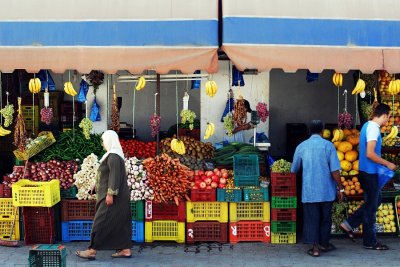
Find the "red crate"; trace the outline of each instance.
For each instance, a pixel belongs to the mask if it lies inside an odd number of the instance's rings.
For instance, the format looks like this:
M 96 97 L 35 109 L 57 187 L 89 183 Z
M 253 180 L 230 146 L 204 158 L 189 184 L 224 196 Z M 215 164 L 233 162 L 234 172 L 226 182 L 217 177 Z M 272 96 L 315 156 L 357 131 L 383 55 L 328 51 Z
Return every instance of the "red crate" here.
M 191 189 L 191 201 L 196 202 L 200 202 L 211 201 L 215 202 L 216 200 L 216 189 Z
M 26 245 L 39 243 L 44 244 L 50 244 L 54 243 L 55 239 L 55 212 L 54 207 L 50 208 L 38 207 L 23 207 L 24 232 L 24 236 Z
M 298 195 L 297 194 L 296 189 L 296 186 L 271 186 L 272 196 L 289 197 Z
M 162 203 L 155 203 L 152 201 L 146 201 L 145 206 L 145 217 L 146 221 L 161 220 L 174 220 L 180 222 L 185 222 L 186 218 L 186 205 L 184 201 L 180 201 L 178 207 L 174 202 Z
M 0 198 L 11 198 L 11 188 L 4 184 L 0 184 Z
M 186 243 L 191 244 L 197 242 L 211 242 L 228 243 L 228 223 L 222 223 L 211 221 L 199 221 L 192 223 L 187 223 L 186 228 Z
M 274 208 L 270 210 L 272 211 L 271 215 L 271 220 L 274 221 L 296 221 L 296 209 L 276 209 Z
M 93 220 L 94 218 L 96 205 L 96 201 L 90 200 L 71 200 L 63 199 L 61 202 L 62 215 L 61 216 L 62 221 L 83 220 Z
M 271 185 L 272 187 L 277 186 L 296 186 L 296 174 L 294 173 L 288 173 L 284 174 L 271 172 Z
M 270 238 L 271 234 L 270 223 L 259 221 L 241 221 L 237 222 L 233 222 L 229 223 L 229 243 L 236 243 L 244 241 L 253 241 L 251 242 L 257 241 L 265 243 L 270 243 Z

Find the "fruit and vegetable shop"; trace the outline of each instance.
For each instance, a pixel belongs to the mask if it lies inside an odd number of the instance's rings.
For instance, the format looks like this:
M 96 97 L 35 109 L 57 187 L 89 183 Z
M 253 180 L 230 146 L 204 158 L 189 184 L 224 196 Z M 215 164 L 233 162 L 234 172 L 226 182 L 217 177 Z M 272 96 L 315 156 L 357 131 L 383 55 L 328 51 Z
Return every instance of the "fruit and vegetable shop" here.
M 315 118 L 326 122 L 322 137 L 334 143 L 341 166 L 341 180 L 347 200 L 333 205 L 332 235 L 344 236 L 337 225 L 363 204 L 363 190 L 358 179 L 360 129 L 370 116 L 374 105 L 385 102 L 392 108 L 392 117 L 382 128 L 382 157 L 400 165 L 398 128 L 400 121 L 400 39 L 395 37 L 397 27 L 387 27 L 391 19 L 400 19 L 392 10 L 379 10 L 363 5 L 363 13 L 353 14 L 361 20 L 350 23 L 351 18 L 335 7 L 346 4 L 343 0 L 331 10 L 305 3 L 290 3 L 301 15 L 285 19 L 287 0 L 279 4 L 252 0 L 154 1 L 115 1 L 114 8 L 102 8 L 93 0 L 88 0 L 88 8 L 95 8 L 97 12 L 79 12 L 70 2 L 56 1 L 49 10 L 65 12 L 30 12 L 31 3 L 24 7 L 12 6 L 0 12 L 0 178 L 0 240 L 22 240 L 26 245 L 88 241 L 95 212 L 96 196 L 91 190 L 96 181 L 99 160 L 105 154 L 100 135 L 109 128 L 117 132 L 125 155 L 126 181 L 131 193 L 132 239 L 135 243 L 169 242 L 192 244 L 203 242 L 235 243 L 242 242 L 258 242 L 278 244 L 295 244 L 301 241 L 302 221 L 301 176 L 289 172 L 296 146 L 309 137 L 307 124 Z M 400 169 L 382 190 L 383 201 L 377 212 L 376 228 L 379 235 L 399 235 L 400 193 Z M 364 36 L 359 31 L 375 38 L 373 44 Z M 261 8 L 244 8 L 251 2 Z M 370 14 L 387 18 L 383 22 Z M 361 226 L 354 231 L 362 234 Z M 25 21 L 19 21 L 22 13 Z

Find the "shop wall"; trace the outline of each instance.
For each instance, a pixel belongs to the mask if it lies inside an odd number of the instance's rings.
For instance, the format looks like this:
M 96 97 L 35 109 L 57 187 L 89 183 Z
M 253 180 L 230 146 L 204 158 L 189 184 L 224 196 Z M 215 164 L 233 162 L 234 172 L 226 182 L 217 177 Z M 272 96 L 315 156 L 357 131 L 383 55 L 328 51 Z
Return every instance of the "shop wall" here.
M 270 149 L 271 154 L 277 156 L 281 156 L 285 155 L 286 147 L 286 123 L 308 123 L 313 119 L 320 119 L 327 123 L 337 124 L 337 90 L 332 81 L 333 71 L 325 71 L 320 74 L 318 80 L 310 83 L 306 82 L 306 70 L 300 70 L 295 73 L 286 73 L 281 70 L 273 69 L 270 74 L 270 138 L 272 145 Z M 354 117 L 355 113 L 355 98 L 352 97 L 351 92 L 354 86 L 353 77 L 353 72 L 344 75 L 343 87 L 348 90 L 348 110 Z M 340 96 L 340 112 L 343 112 L 344 102 L 343 90 L 342 88 Z
M 215 134 L 208 140 L 213 143 L 220 142 L 225 140 L 225 131 L 223 127 L 223 122 L 221 122 L 221 117 L 225 108 L 227 100 L 227 95 L 230 87 L 229 78 L 229 61 L 219 61 L 219 72 L 213 75 L 213 80 L 215 80 L 219 88 L 217 94 L 212 98 L 206 95 L 205 90 L 205 82 L 202 82 L 201 95 L 201 112 L 202 116 L 201 121 L 202 128 L 201 129 L 201 135 L 204 136 L 206 122 L 213 122 L 215 125 Z M 269 72 L 264 72 L 257 75 L 244 75 L 245 84 L 246 85 L 240 88 L 242 96 L 248 100 L 252 109 L 256 109 L 256 104 L 264 99 L 269 108 Z M 268 119 L 266 123 L 260 123 L 257 128 L 257 132 L 265 132 L 268 136 Z M 249 140 L 253 135 L 253 131 L 245 131 L 245 140 Z M 238 97 L 238 87 L 232 87 L 234 92 L 234 96 Z M 248 114 L 248 120 L 250 120 L 250 114 Z

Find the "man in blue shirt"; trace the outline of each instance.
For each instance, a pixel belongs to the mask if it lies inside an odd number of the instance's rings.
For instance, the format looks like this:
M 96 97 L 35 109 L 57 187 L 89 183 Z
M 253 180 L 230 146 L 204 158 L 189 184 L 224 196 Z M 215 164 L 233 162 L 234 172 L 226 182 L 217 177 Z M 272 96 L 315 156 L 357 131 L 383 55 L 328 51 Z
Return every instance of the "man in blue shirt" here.
M 291 169 L 292 172 L 297 173 L 302 169 L 302 195 L 304 223 L 303 234 L 303 243 L 310 244 L 314 246 L 306 252 L 310 255 L 316 257 L 320 256 L 320 251 L 329 251 L 336 248 L 329 242 L 332 223 L 332 208 L 333 202 L 338 194 L 339 201 L 342 201 L 344 191 L 340 181 L 340 163 L 334 145 L 329 141 L 322 138 L 322 134 L 324 127 L 323 121 L 317 120 L 312 120 L 310 127 L 311 137 L 297 146 L 295 153 Z
M 346 232 L 349 237 L 354 241 L 354 234 L 352 230 L 357 227 L 362 223 L 363 225 L 363 244 L 365 249 L 384 250 L 388 250 L 387 246 L 377 242 L 375 226 L 376 218 L 376 212 L 381 203 L 381 192 L 378 186 L 378 164 L 386 166 L 392 170 L 396 169 L 396 165 L 386 160 L 381 157 L 381 150 L 382 140 L 380 132 L 380 126 L 385 125 L 388 121 L 390 117 L 390 107 L 385 104 L 379 104 L 373 112 L 372 119 L 363 125 L 360 135 L 359 172 L 359 178 L 361 186 L 364 191 L 364 205 L 359 209 L 350 217 L 341 224 L 342 230 Z

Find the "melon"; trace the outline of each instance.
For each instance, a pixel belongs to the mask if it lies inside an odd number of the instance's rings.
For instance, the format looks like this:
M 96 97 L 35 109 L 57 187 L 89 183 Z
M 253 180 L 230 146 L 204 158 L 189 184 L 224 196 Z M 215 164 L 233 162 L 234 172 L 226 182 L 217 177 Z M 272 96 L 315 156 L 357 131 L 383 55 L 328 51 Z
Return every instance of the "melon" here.
M 343 152 L 339 151 L 335 151 L 337 152 L 337 155 L 339 159 L 339 161 L 343 160 L 345 156 Z
M 352 169 L 356 171 L 359 171 L 359 160 L 357 160 L 353 162 L 352 165 Z
M 341 152 L 345 153 L 351 150 L 352 150 L 353 147 L 351 143 L 346 141 L 342 141 L 344 142 L 340 142 L 340 144 L 338 146 L 337 150 L 341 151 Z
M 348 172 L 352 169 L 352 163 L 346 160 L 342 160 L 341 162 L 340 160 L 340 166 L 343 171 Z
M 349 150 L 351 151 L 346 152 L 344 156 L 345 160 L 349 161 L 350 162 L 355 162 L 353 161 L 357 160 L 358 156 L 358 152 L 354 150 Z

